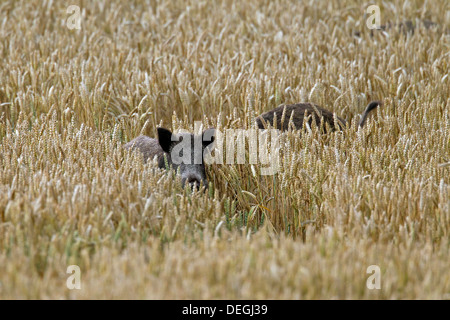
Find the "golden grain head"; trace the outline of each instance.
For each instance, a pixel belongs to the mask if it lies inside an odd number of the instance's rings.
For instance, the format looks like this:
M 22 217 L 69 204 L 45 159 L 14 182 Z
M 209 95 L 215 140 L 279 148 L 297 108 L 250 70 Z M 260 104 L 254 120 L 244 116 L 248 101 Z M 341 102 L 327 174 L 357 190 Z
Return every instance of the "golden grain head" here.
M 444 1 L 379 2 L 382 22 L 433 20 L 438 26 L 431 29 L 419 28 L 408 34 L 396 29 L 372 33 L 366 26 L 366 6 L 356 1 L 190 1 L 73 1 L 81 10 L 80 30 L 68 28 L 67 4 L 59 1 L 10 1 L 0 2 L 0 240 L 0 299 L 73 299 L 120 298 L 143 299 L 307 299 L 330 298 L 385 299 L 443 299 L 450 294 L 450 71 L 449 5 Z M 330 110 L 353 124 L 344 131 L 322 135 L 315 125 L 303 132 L 284 132 L 281 137 L 279 171 L 274 175 L 262 175 L 259 164 L 212 164 L 206 168 L 211 187 L 205 192 L 189 192 L 181 188 L 178 175 L 158 169 L 154 162 L 144 163 L 141 156 L 120 146 L 141 134 L 155 137 L 157 126 L 194 131 L 194 121 L 222 130 L 252 128 L 254 116 L 281 105 L 297 102 L 313 102 Z M 363 130 L 356 130 L 357 118 L 369 101 L 380 99 L 385 103 L 373 113 Z M 79 265 L 82 275 L 81 290 L 70 290 L 66 285 L 68 265 Z M 381 267 L 381 290 L 371 290 L 366 286 L 369 265 Z M 247 161 L 252 155 L 247 151 L 243 156 Z

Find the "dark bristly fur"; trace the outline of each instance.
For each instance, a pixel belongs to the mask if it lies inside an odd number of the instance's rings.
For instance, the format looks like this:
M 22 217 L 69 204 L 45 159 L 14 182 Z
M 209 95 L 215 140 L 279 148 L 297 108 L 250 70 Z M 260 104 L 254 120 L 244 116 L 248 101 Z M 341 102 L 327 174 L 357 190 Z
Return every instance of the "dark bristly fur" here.
M 374 101 L 370 102 L 364 111 L 362 115 L 358 125 L 362 128 L 364 125 L 369 115 L 369 113 L 375 109 L 382 104 L 380 101 Z
M 335 118 L 332 112 L 321 107 L 310 103 L 297 103 L 299 104 L 287 105 L 283 105 L 264 113 L 257 117 L 256 122 L 260 129 L 264 129 L 268 123 L 273 127 L 275 127 L 274 119 L 276 114 L 276 128 L 285 131 L 289 129 L 289 122 L 292 115 L 292 122 L 294 126 L 294 129 L 301 129 L 303 125 L 305 115 L 307 113 L 309 125 L 312 125 L 313 118 L 317 126 L 321 126 L 321 118 L 324 123 L 328 123 L 332 130 L 342 130 L 347 125 L 345 120 L 336 116 L 337 122 L 339 123 L 335 123 Z M 363 127 L 370 112 L 382 104 L 378 101 L 371 101 L 363 113 L 359 122 L 359 126 Z M 285 112 L 284 119 L 283 116 L 283 112 Z
M 125 150 L 130 148 L 139 150 L 142 154 L 144 159 L 144 163 L 148 161 L 148 159 L 152 160 L 156 157 L 159 163 L 161 160 L 163 164 L 164 152 L 159 143 L 157 139 L 152 138 L 143 135 L 136 138 L 124 145 Z
M 144 161 L 157 159 L 159 168 L 167 168 L 176 170 L 181 176 L 183 186 L 188 182 L 191 187 L 199 188 L 202 183 L 207 189 L 208 185 L 203 158 L 203 151 L 213 143 L 214 139 L 214 129 L 208 129 L 200 135 L 194 135 L 189 133 L 173 134 L 170 130 L 163 128 L 158 128 L 158 139 L 154 139 L 146 136 L 140 136 L 124 145 L 124 149 L 135 149 L 140 151 L 144 157 Z M 172 160 L 172 151 L 177 144 L 181 143 L 185 139 L 191 143 L 181 150 L 180 154 L 187 152 L 190 156 L 190 160 L 175 164 Z
M 183 187 L 187 182 L 192 187 L 199 187 L 202 183 L 206 188 L 208 185 L 204 163 L 203 152 L 214 142 L 214 129 L 209 129 L 205 131 L 200 135 L 195 135 L 188 133 L 183 133 L 175 135 L 170 131 L 164 128 L 158 128 L 158 139 L 150 138 L 146 136 L 140 136 L 124 145 L 124 149 L 135 149 L 141 152 L 145 161 L 156 159 L 160 168 L 167 168 L 176 170 L 181 176 Z M 269 124 L 273 127 L 283 130 L 288 130 L 291 117 L 295 129 L 301 129 L 304 122 L 305 114 L 309 115 L 307 121 L 311 125 L 313 120 L 320 127 L 322 121 L 328 124 L 332 130 L 342 129 L 347 125 L 345 120 L 336 116 L 331 112 L 319 106 L 308 103 L 297 104 L 281 106 L 265 113 L 257 117 L 256 121 L 259 128 L 264 129 Z M 374 101 L 367 106 L 360 119 L 359 126 L 363 127 L 370 112 L 380 105 L 380 102 Z M 181 163 L 175 163 L 173 156 L 190 155 L 189 161 L 182 158 Z M 183 141 L 187 143 L 186 147 L 181 144 L 184 148 L 175 151 L 175 147 Z M 276 125 L 273 123 L 276 116 Z M 283 118 L 283 111 L 285 114 Z

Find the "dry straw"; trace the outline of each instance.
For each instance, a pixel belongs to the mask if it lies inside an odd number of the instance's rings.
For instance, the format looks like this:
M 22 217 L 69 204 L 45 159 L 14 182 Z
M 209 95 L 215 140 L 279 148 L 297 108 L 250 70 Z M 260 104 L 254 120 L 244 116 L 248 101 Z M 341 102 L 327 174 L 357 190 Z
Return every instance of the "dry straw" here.
M 65 26 L 66 8 L 58 1 L 5 1 L 0 4 L 0 248 L 0 299 L 13 298 L 222 298 L 292 298 L 446 298 L 450 292 L 450 151 L 449 38 L 442 31 L 419 29 L 409 36 L 395 30 L 372 34 L 365 28 L 364 7 L 357 1 L 295 1 L 137 1 L 83 1 L 81 30 L 71 30 Z M 280 153 L 280 168 L 274 176 L 261 176 L 258 165 L 211 165 L 206 169 L 212 187 L 204 193 L 181 190 L 179 178 L 156 168 L 154 163 L 144 164 L 140 155 L 122 150 L 121 145 L 142 133 L 154 137 L 158 125 L 192 130 L 194 121 L 221 129 L 251 128 L 254 116 L 284 103 L 311 101 L 330 109 L 353 124 L 344 131 L 321 135 L 315 125 L 304 132 L 284 132 Z M 428 18 L 442 26 L 449 25 L 446 1 L 396 1 L 391 5 L 382 4 L 382 21 Z M 356 130 L 357 117 L 369 100 L 384 99 L 384 106 L 375 112 L 363 130 Z M 70 290 L 66 287 L 67 265 L 80 265 L 82 290 Z M 366 288 L 367 266 L 378 265 L 382 271 L 380 291 Z M 352 36 L 361 30 L 361 37 Z

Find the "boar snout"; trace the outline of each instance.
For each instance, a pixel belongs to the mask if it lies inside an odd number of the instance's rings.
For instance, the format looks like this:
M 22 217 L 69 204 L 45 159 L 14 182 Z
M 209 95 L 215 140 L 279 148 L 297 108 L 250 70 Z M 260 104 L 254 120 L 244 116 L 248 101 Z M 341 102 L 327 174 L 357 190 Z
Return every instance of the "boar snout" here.
M 184 188 L 187 184 L 188 182 L 190 189 L 196 190 L 199 190 L 202 184 L 207 190 L 208 186 L 208 183 L 206 179 L 194 174 L 190 174 L 185 177 L 182 178 L 182 187 Z

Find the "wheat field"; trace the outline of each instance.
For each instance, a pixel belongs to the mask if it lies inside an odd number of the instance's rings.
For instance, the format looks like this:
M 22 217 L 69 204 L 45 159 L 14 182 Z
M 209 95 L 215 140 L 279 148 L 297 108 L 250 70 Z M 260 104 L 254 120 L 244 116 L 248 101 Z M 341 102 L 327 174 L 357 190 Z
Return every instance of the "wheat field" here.
M 450 4 L 446 1 L 301 1 L 105 1 L 0 1 L 0 299 L 450 299 L 450 35 L 445 31 L 450 25 Z M 144 163 L 140 154 L 123 150 L 122 145 L 142 133 L 155 138 L 157 126 L 194 131 L 194 121 L 201 121 L 203 126 L 223 129 L 252 128 L 254 117 L 281 104 L 312 102 L 327 108 L 353 124 L 347 130 L 322 135 L 315 127 L 302 132 L 283 132 L 279 171 L 267 177 L 250 165 L 213 164 L 206 167 L 210 186 L 206 192 L 192 192 L 181 188 L 178 176 L 157 168 L 154 162 Z M 438 27 L 406 34 L 396 28 L 372 33 L 366 25 L 368 5 L 379 5 L 382 23 L 431 19 Z M 378 99 L 385 103 L 369 119 L 362 131 L 355 126 L 367 102 Z M 81 290 L 67 287 L 69 265 L 79 265 Z M 68 28 L 69 5 L 80 7 L 80 29 Z M 380 289 L 368 288 L 369 266 L 378 266 Z

